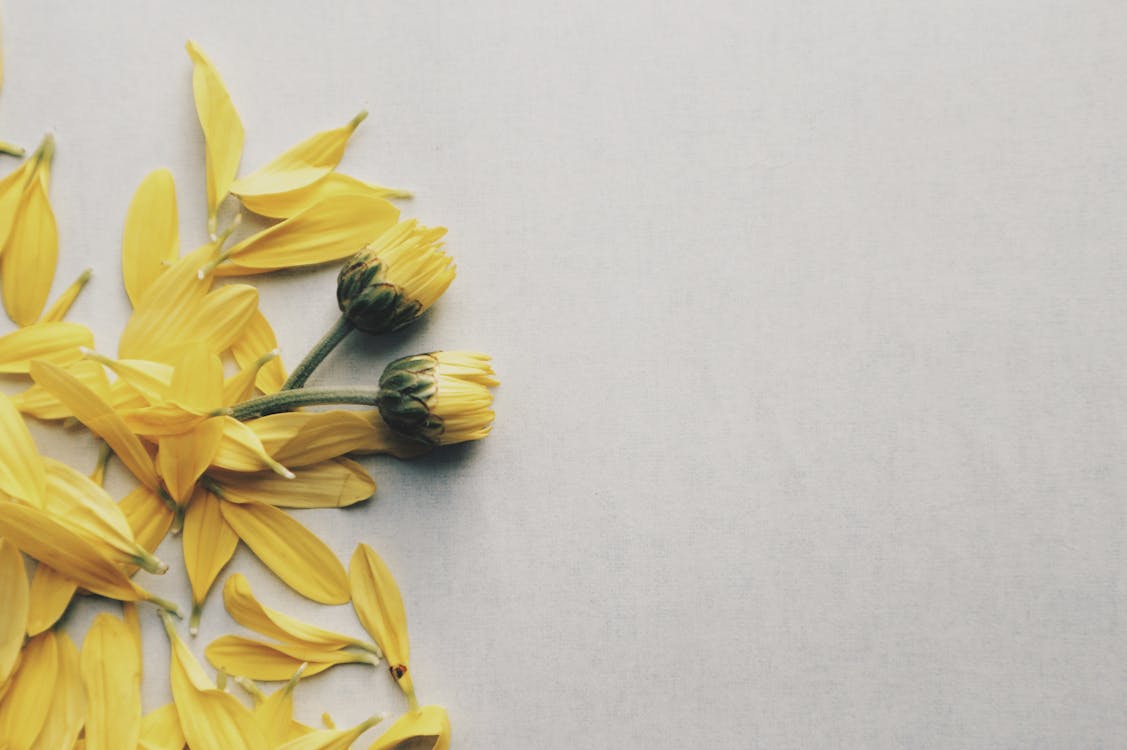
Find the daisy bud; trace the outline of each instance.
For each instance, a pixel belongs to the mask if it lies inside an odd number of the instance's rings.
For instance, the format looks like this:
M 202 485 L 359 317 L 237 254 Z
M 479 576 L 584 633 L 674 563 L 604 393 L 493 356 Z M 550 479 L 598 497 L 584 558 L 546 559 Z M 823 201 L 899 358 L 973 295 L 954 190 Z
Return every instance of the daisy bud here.
M 489 433 L 494 417 L 490 387 L 499 384 L 489 363 L 490 357 L 477 352 L 456 351 L 434 353 L 405 357 L 389 364 L 380 378 L 377 404 L 381 415 L 390 428 L 407 437 L 432 445 L 444 445 L 484 438 Z
M 427 228 L 411 220 L 400 223 L 385 231 L 379 238 L 359 252 L 342 268 L 338 278 L 337 298 L 340 309 L 354 327 L 372 334 L 388 333 L 403 327 L 420 317 L 442 294 L 453 280 L 455 273 L 450 257 L 441 250 L 445 228 Z

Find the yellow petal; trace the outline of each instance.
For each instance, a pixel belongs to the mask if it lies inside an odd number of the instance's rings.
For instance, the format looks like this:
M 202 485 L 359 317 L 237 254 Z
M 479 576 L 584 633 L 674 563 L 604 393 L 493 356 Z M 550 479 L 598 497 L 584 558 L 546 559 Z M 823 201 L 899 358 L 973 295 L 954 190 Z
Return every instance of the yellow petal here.
M 144 485 L 152 489 L 157 489 L 158 481 L 151 457 L 144 447 L 113 408 L 94 391 L 73 375 L 59 367 L 38 360 L 31 366 L 31 373 L 34 380 L 50 392 L 72 411 L 76 418 L 109 444 L 119 458 Z
M 372 432 L 371 423 L 358 413 L 341 410 L 321 412 L 291 412 L 275 414 L 250 421 L 246 423 L 260 439 L 265 449 L 278 461 L 288 466 L 307 466 L 340 456 L 368 443 Z
M 127 212 L 122 245 L 122 265 L 124 286 L 131 303 L 136 305 L 151 284 L 179 256 L 178 212 L 174 181 L 171 172 L 166 169 L 158 169 L 148 173 L 135 192 Z
M 114 360 L 91 351 L 87 351 L 84 356 L 89 360 L 111 370 L 122 380 L 143 397 L 147 404 L 163 403 L 167 399 L 174 369 L 171 365 L 147 360 L 127 359 Z
M 46 303 L 54 278 L 58 255 L 58 237 L 55 219 L 44 184 L 38 180 L 31 180 L 25 189 L 0 259 L 0 281 L 5 309 L 12 320 L 21 326 L 29 326 L 37 321 Z
M 0 538 L 0 602 L 3 602 L 4 612 L 0 620 L 0 683 L 5 682 L 12 674 L 16 666 L 23 645 L 29 610 L 29 585 L 22 555 L 12 543 Z
M 216 419 L 209 419 L 190 431 L 182 434 L 160 438 L 158 453 L 158 467 L 169 493 L 176 502 L 182 504 L 190 497 L 196 482 L 212 462 L 224 433 L 223 421 Z
M 242 369 L 236 374 L 225 380 L 223 387 L 223 405 L 232 405 L 255 396 L 256 381 L 262 368 L 271 362 L 277 359 L 278 353 L 276 349 L 265 354 Z
M 93 346 L 93 335 L 87 327 L 79 324 L 66 322 L 45 322 L 21 329 L 0 337 L 0 373 L 28 373 L 32 360 L 46 361 L 60 366 L 72 364 L 82 358 L 81 348 Z
M 210 643 L 204 652 L 208 661 L 218 669 L 227 673 L 264 681 L 280 681 L 288 679 L 302 664 L 307 664 L 302 676 L 314 676 L 338 664 L 359 663 L 373 664 L 373 655 L 342 650 L 318 649 L 311 647 L 269 643 L 227 634 Z
M 325 176 L 340 163 L 348 141 L 357 127 L 367 116 L 367 112 L 361 112 L 344 126 L 318 133 L 295 145 L 267 164 L 251 174 L 234 181 L 230 187 L 231 192 L 243 199 L 249 196 L 265 196 L 278 193 L 284 193 L 304 187 Z
M 61 524 L 46 512 L 12 502 L 0 502 L 0 534 L 29 556 L 41 562 L 45 561 L 60 573 L 92 592 L 111 598 L 127 601 L 149 598 L 147 592 L 133 584 L 118 567 L 83 537 Z
M 55 322 L 62 321 L 73 305 L 81 291 L 89 281 L 92 275 L 92 269 L 86 269 L 68 286 L 42 315 L 39 322 Z
M 140 673 L 143 679 L 143 661 L 144 655 L 142 647 L 141 634 L 141 629 L 138 606 L 135 602 L 124 602 L 122 605 L 122 619 L 129 633 L 131 640 L 136 650 L 138 663 L 140 666 Z
M 50 710 L 58 675 L 58 645 L 54 631 L 48 631 L 28 641 L 19 666 L 0 705 L 0 737 L 7 741 L 11 750 L 25 750 L 31 747 L 41 730 Z
M 369 648 L 358 639 L 310 625 L 278 611 L 264 606 L 256 600 L 248 582 L 242 574 L 234 574 L 227 579 L 223 591 L 224 602 L 228 612 L 235 621 L 247 628 L 264 635 L 286 643 L 302 646 L 333 650 L 353 646 Z
M 209 476 L 219 485 L 223 499 L 233 502 L 255 502 L 290 508 L 316 508 L 345 507 L 369 498 L 376 490 L 376 483 L 361 466 L 347 459 L 337 459 L 295 470 L 293 480 L 267 474 L 243 474 L 232 472 L 212 472 Z
M 71 750 L 86 719 L 86 696 L 81 676 L 79 651 L 69 636 L 64 631 L 56 634 L 57 658 L 57 676 L 46 721 L 30 750 Z
M 363 626 L 381 648 L 394 677 L 409 696 L 412 692 L 409 670 L 409 643 L 405 610 L 397 584 L 383 560 L 367 544 L 359 544 L 350 562 L 349 577 L 353 606 Z
M 246 424 L 230 417 L 221 417 L 224 427 L 224 434 L 212 464 L 218 468 L 239 472 L 255 472 L 268 468 L 287 478 L 293 478 L 293 473 L 269 456 L 256 433 Z
M 34 157 L 25 160 L 21 165 L 0 180 L 0 253 L 12 226 L 24 191 L 25 186 L 37 167 L 37 161 Z
M 276 750 L 349 750 L 354 742 L 367 730 L 381 721 L 382 717 L 377 716 L 369 719 L 349 729 L 327 729 L 313 732 L 279 746 Z
M 223 393 L 223 366 L 217 354 L 210 351 L 204 343 L 197 341 L 181 345 L 181 356 L 175 367 L 168 391 L 168 399 L 180 407 L 198 414 L 205 414 L 221 405 Z
M 155 491 L 143 486 L 137 488 L 126 496 L 119 502 L 119 506 L 126 517 L 138 543 L 146 549 L 153 550 L 157 549 L 167 534 L 174 520 L 174 513 Z
M 304 671 L 304 667 L 299 667 L 286 684 L 260 701 L 253 710 L 254 719 L 267 741 L 269 746 L 273 748 L 290 739 L 294 723 L 293 714 L 293 691 Z
M 128 627 L 121 620 L 106 613 L 95 616 L 86 636 L 80 656 L 82 680 L 86 690 L 87 706 L 85 737 L 88 750 L 121 750 L 125 748 L 136 748 L 140 736 L 141 714 L 140 684 L 141 678 L 137 647 Z
M 424 455 L 432 450 L 432 446 L 418 441 L 406 438 L 391 430 L 384 421 L 378 410 L 361 410 L 354 413 L 368 421 L 370 429 L 363 441 L 349 453 L 358 455 L 381 454 L 389 455 L 402 459 L 411 459 Z
M 39 507 L 43 506 L 46 489 L 46 475 L 41 458 L 23 418 L 8 397 L 0 394 L 0 445 L 4 446 L 0 454 L 0 492 L 19 498 Z
M 209 219 L 208 232 L 214 234 L 216 230 L 216 217 L 218 206 L 227 195 L 231 184 L 237 173 L 244 141 L 244 129 L 226 88 L 216 69 L 195 43 L 190 40 L 187 44 L 187 51 L 193 62 L 193 90 L 198 118 L 205 137 L 207 198 Z
M 238 535 L 263 563 L 298 593 L 323 604 L 342 604 L 348 601 L 348 579 L 341 564 L 329 547 L 302 525 L 283 511 L 268 505 L 253 503 L 239 504 L 223 502 L 220 506 L 224 517 Z
M 34 384 L 26 390 L 13 396 L 11 401 L 21 413 L 43 420 L 58 420 L 74 416 L 55 396 L 41 386 Z M 110 384 L 101 365 L 95 362 L 81 360 L 63 368 L 104 398 L 109 398 Z
M 249 368 L 263 357 L 278 350 L 277 338 L 269 322 L 259 309 L 254 314 L 232 346 L 232 354 L 241 368 Z M 273 393 L 280 389 L 287 376 L 280 357 L 276 357 L 265 363 L 258 372 L 255 381 L 258 388 L 265 393 Z
M 224 252 L 239 267 L 268 270 L 318 264 L 349 257 L 377 237 L 380 233 L 396 223 L 399 213 L 397 208 L 384 199 L 352 195 L 318 202 L 288 219 L 249 237 Z M 224 266 L 220 266 L 216 273 L 222 275 Z
M 77 589 L 77 585 L 70 579 L 57 572 L 52 568 L 40 562 L 37 566 L 31 582 L 30 591 L 30 604 L 27 621 L 27 632 L 29 636 L 35 636 L 53 626 L 63 615 L 70 603 Z
M 175 704 L 169 703 L 144 715 L 141 722 L 139 750 L 183 750 L 186 743 L 177 712 Z
M 404 715 L 371 745 L 367 750 L 449 750 L 451 729 L 447 713 L 441 706 L 430 705 L 409 711 Z
M 224 518 L 220 510 L 220 501 L 209 491 L 198 489 L 188 506 L 184 521 L 183 536 L 183 552 L 185 565 L 193 593 L 193 606 L 192 625 L 194 630 L 200 609 L 213 583 L 234 554 L 239 538 Z
M 408 191 L 374 185 L 337 172 L 331 172 L 312 183 L 286 192 L 260 196 L 248 195 L 240 196 L 240 200 L 247 209 L 260 215 L 272 218 L 284 219 L 293 216 L 317 202 L 330 199 L 337 199 L 348 196 L 363 196 L 383 199 L 412 197 Z
M 207 420 L 206 416 L 194 413 L 172 404 L 164 404 L 131 408 L 126 407 L 116 401 L 113 406 L 129 430 L 137 435 L 151 438 L 180 435 L 190 432 L 199 427 Z
M 199 271 L 210 261 L 216 250 L 216 244 L 205 244 L 181 258 L 154 280 L 138 302 L 121 335 L 118 352 L 120 357 L 172 362 L 179 353 L 175 346 L 188 340 L 180 337 L 188 319 L 195 314 L 211 287 L 211 276 L 199 277 Z M 153 352 L 172 357 L 168 359 L 152 356 Z

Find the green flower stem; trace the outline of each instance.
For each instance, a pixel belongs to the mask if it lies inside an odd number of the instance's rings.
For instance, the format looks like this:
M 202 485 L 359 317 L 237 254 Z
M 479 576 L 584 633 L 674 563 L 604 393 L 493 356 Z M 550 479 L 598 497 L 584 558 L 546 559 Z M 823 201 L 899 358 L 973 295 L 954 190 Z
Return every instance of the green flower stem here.
M 380 390 L 373 388 L 310 387 L 291 390 L 285 390 L 241 403 L 231 409 L 230 416 L 243 421 L 308 406 L 338 404 L 346 404 L 376 406 Z
M 281 390 L 286 391 L 301 388 L 313 372 L 330 352 L 353 330 L 353 326 L 346 316 L 342 315 L 295 369 L 283 385 Z

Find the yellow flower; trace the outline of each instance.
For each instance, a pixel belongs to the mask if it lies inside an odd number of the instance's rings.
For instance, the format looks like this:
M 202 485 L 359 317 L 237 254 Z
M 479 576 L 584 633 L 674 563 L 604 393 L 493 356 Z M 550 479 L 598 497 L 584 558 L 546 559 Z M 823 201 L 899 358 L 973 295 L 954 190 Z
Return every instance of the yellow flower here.
M 494 417 L 490 387 L 498 385 L 487 355 L 475 352 L 453 351 L 410 356 L 395 361 L 388 365 L 379 381 L 380 390 L 377 404 L 384 421 L 397 433 L 432 445 L 445 445 L 483 438 L 489 434 Z
M 448 750 L 450 746 L 451 727 L 447 713 L 444 708 L 434 705 L 430 705 L 409 711 L 398 720 L 367 749 L 370 750 Z
M 342 269 L 338 277 L 337 297 L 340 310 L 356 328 L 372 334 L 387 333 L 403 327 L 420 317 L 444 292 L 455 277 L 455 267 L 442 249 L 441 238 L 447 233 L 445 228 L 425 228 L 412 219 L 390 228 L 377 239 L 354 256 Z

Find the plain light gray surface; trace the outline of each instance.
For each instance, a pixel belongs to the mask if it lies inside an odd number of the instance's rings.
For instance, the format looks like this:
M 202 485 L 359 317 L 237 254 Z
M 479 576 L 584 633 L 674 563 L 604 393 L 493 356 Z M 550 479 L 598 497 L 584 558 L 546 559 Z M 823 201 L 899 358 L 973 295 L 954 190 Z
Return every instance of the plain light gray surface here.
M 167 165 L 177 177 L 185 248 L 204 239 L 203 158 L 183 41 L 194 37 L 222 71 L 247 129 L 244 171 L 309 134 L 371 109 L 341 168 L 360 177 L 418 191 L 404 212 L 448 227 L 460 277 L 426 322 L 383 343 L 351 340 L 318 382 L 369 381 L 391 356 L 443 347 L 490 350 L 502 377 L 495 434 L 483 443 L 408 464 L 376 459 L 377 499 L 355 510 L 301 513 L 345 557 L 357 541 L 370 541 L 394 567 L 407 600 L 419 696 L 450 708 L 457 748 L 683 747 L 1010 748 L 1119 747 L 1127 736 L 1124 546 L 1127 189 L 1127 11 L 1121 2 L 337 3 L 75 3 L 7 0 L 0 135 L 30 145 L 47 129 L 60 141 L 53 195 L 63 239 L 59 289 L 87 264 L 97 273 L 72 318 L 93 321 L 100 347 L 111 351 L 128 310 L 119 280 L 119 233 L 130 194 L 147 170 Z M 262 281 L 262 299 L 291 366 L 333 318 L 333 269 Z M 403 708 L 382 674 L 350 666 L 310 680 L 298 690 L 299 716 L 312 722 L 326 708 L 342 723 Z M 305 605 L 242 550 L 234 564 L 269 604 L 359 634 L 350 612 Z M 147 702 L 167 700 L 164 638 L 147 617 Z M 37 428 L 43 450 L 93 464 L 91 443 Z M 213 597 L 197 647 L 233 627 Z M 186 602 L 182 573 L 151 585 Z M 70 622 L 79 634 L 96 607 L 86 604 Z M 180 568 L 175 540 L 161 549 Z

